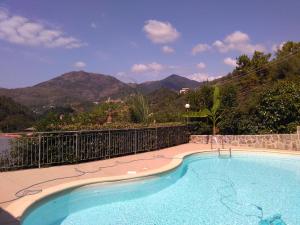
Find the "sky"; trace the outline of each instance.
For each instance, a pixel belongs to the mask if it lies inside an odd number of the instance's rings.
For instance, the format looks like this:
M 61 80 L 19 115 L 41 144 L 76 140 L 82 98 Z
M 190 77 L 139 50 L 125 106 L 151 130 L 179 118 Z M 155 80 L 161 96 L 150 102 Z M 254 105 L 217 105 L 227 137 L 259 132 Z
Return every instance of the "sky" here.
M 30 86 L 53 78 L 67 72 L 81 70 L 114 76 L 123 81 L 140 83 L 145 81 L 162 79 L 171 74 L 176 74 L 200 81 L 222 76 L 233 70 L 236 64 L 236 58 L 242 54 L 251 55 L 255 50 L 273 53 L 286 41 L 299 41 L 300 35 L 300 0 L 246 0 L 209 1 L 195 0 L 126 0 L 63 0 L 0 0 L 0 87 L 13 88 Z

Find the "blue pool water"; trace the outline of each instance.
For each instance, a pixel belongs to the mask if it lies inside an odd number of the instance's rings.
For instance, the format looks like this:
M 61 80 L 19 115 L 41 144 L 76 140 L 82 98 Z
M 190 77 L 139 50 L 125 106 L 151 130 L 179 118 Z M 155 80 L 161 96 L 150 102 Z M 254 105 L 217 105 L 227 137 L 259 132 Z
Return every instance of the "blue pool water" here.
M 22 219 L 22 225 L 136 225 L 250 225 L 300 225 L 300 158 L 295 156 L 288 156 L 248 154 L 235 155 L 231 158 L 219 158 L 214 155 L 196 155 L 186 158 L 181 166 L 170 172 L 158 176 L 136 181 L 91 185 L 66 191 L 43 200 L 31 208 Z

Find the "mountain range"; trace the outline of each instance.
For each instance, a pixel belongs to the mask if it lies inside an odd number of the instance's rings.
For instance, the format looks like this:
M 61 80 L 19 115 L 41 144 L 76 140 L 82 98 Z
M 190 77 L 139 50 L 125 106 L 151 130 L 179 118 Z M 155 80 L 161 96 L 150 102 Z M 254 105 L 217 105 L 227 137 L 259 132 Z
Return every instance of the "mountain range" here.
M 68 104 L 102 101 L 110 97 L 114 99 L 124 97 L 137 92 L 148 94 L 162 88 L 177 92 L 182 88 L 188 88 L 193 89 L 199 87 L 202 83 L 177 75 L 173 74 L 162 80 L 145 82 L 140 84 L 128 84 L 123 82 L 112 76 L 81 71 L 72 71 L 64 74 L 47 81 L 38 84 L 30 87 L 10 89 L 0 88 L 0 95 L 10 97 L 17 102 L 30 107 L 42 107 L 51 105 L 60 106 Z

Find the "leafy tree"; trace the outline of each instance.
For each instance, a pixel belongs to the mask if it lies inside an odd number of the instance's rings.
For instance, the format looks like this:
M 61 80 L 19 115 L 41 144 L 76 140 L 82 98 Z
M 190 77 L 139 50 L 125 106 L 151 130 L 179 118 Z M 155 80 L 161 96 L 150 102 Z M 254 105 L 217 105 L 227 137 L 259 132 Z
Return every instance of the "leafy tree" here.
M 259 103 L 257 107 L 257 115 L 260 121 L 260 132 L 265 133 L 278 133 L 291 132 L 296 130 L 296 124 L 300 124 L 300 85 L 289 81 L 284 82 L 280 82 L 270 89 L 265 91 L 262 95 Z
M 178 122 L 182 121 L 182 115 L 185 111 L 184 105 L 189 101 L 185 98 L 188 96 L 184 95 L 181 95 L 171 90 L 163 88 L 160 89 L 155 91 L 151 93 L 146 96 L 145 97 L 149 105 L 149 108 L 150 112 L 153 112 L 153 116 L 151 116 L 151 121 L 154 121 L 159 123 L 172 122 Z
M 300 42 L 288 42 L 283 45 L 281 49 L 279 49 L 276 53 L 276 58 L 273 60 L 278 60 L 281 62 L 276 65 L 274 73 L 272 75 L 274 79 L 282 79 L 286 78 L 291 79 L 299 79 L 300 69 Z
M 198 112 L 194 112 L 190 113 L 184 116 L 192 117 L 209 118 L 209 119 L 212 123 L 213 129 L 213 135 L 217 134 L 216 133 L 216 127 L 221 118 L 221 113 L 220 115 L 219 110 L 221 102 L 220 91 L 219 87 L 215 86 L 214 88 L 213 99 L 213 104 L 211 108 L 205 108 Z
M 261 52 L 257 51 L 255 51 L 252 57 L 251 62 L 251 67 L 257 76 L 258 77 L 262 79 L 267 77 L 266 76 L 269 74 L 270 70 L 270 68 L 265 65 L 268 65 L 269 61 L 271 57 L 271 54 L 265 54 Z
M 247 70 L 251 67 L 251 62 L 250 58 L 246 55 L 244 55 L 246 54 L 242 55 L 238 57 L 236 62 L 237 66 L 235 70 L 236 71 L 240 73 L 244 73 L 248 71 Z
M 238 132 L 238 128 L 237 123 L 238 125 L 238 119 L 237 119 L 240 115 L 237 108 L 238 104 L 237 95 L 237 88 L 233 85 L 229 84 L 229 85 L 222 86 L 220 91 L 221 93 L 221 103 L 220 110 L 222 111 L 222 115 L 226 115 L 222 117 L 222 122 L 221 120 L 219 124 L 220 132 L 223 134 L 231 134 L 236 133 Z
M 237 94 L 237 89 L 234 85 L 228 84 L 230 85 L 225 85 L 220 89 L 221 95 L 221 108 L 226 109 L 230 109 L 231 111 L 233 107 L 237 107 L 238 103 Z
M 122 103 L 118 103 L 108 102 L 107 103 L 103 103 L 96 106 L 95 106 L 89 114 L 90 117 L 92 122 L 95 123 L 99 124 L 103 124 L 107 121 L 107 117 L 109 113 L 109 111 L 112 115 L 113 119 L 113 121 L 124 121 L 128 119 L 124 115 L 124 108 Z M 126 114 L 127 112 L 127 111 L 125 112 Z
M 55 130 L 55 129 L 61 122 L 58 114 L 54 112 L 50 112 L 46 115 L 45 115 L 36 122 L 35 125 L 34 125 L 37 131 L 48 131 Z
M 191 106 L 191 110 L 194 111 L 198 111 L 205 108 L 211 108 L 213 104 L 213 94 L 214 90 L 212 86 L 207 84 L 204 85 L 200 87 L 200 88 L 190 92 L 187 97 L 189 102 Z
M 2 96 L 0 96 L 0 131 L 5 132 L 13 132 L 22 130 L 31 126 L 32 126 L 33 123 L 35 119 L 35 114 L 26 107 L 20 104 L 15 102 L 10 98 Z
M 268 64 L 271 57 L 271 54 L 264 54 L 263 52 L 255 51 L 252 57 L 253 58 L 250 58 L 246 55 L 241 55 L 241 56 L 237 58 L 237 66 L 235 70 L 236 73 L 243 75 L 251 73 L 252 75 L 256 75 L 257 77 L 262 78 L 267 76 L 269 72 L 269 68 L 266 65 Z

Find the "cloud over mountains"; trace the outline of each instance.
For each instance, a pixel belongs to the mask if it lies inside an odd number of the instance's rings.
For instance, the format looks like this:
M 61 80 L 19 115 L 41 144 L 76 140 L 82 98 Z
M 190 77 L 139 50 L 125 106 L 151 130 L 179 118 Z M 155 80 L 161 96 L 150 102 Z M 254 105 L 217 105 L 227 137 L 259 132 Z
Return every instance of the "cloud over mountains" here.
M 255 51 L 267 52 L 265 51 L 267 51 L 265 46 L 261 44 L 255 44 L 251 43 L 251 40 L 248 34 L 244 33 L 240 31 L 236 31 L 228 35 L 222 40 L 217 40 L 213 43 L 210 45 L 203 43 L 199 43 L 193 47 L 191 52 L 193 56 L 199 53 L 205 52 L 211 49 L 214 49 L 221 53 L 226 53 L 232 51 L 236 51 L 243 54 L 251 54 Z
M 164 22 L 156 20 L 150 20 L 146 21 L 144 26 L 143 29 L 149 39 L 154 43 L 162 44 L 174 42 L 175 40 L 179 38 L 180 34 L 176 29 L 176 28 L 171 25 L 172 24 L 168 22 Z
M 69 49 L 82 47 L 86 44 L 75 38 L 67 35 L 62 31 L 58 29 L 48 27 L 41 23 L 33 21 L 28 18 L 22 16 L 10 14 L 6 9 L 0 7 L 0 39 L 7 41 L 11 43 L 30 46 L 40 46 L 50 48 L 55 48 L 60 47 Z

